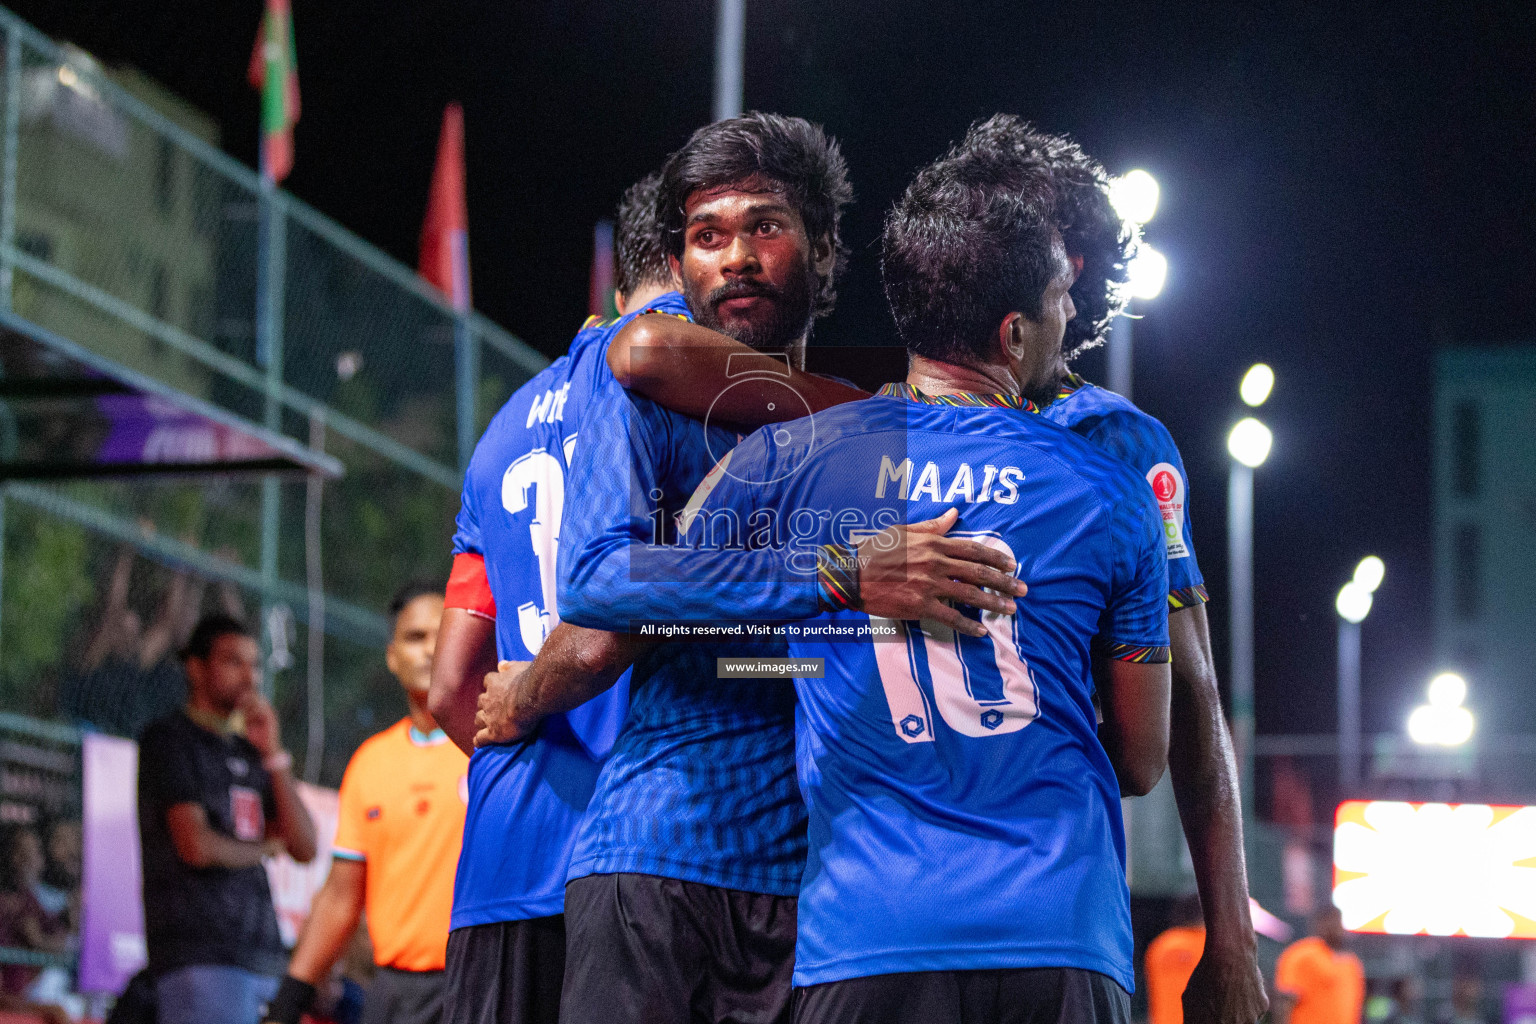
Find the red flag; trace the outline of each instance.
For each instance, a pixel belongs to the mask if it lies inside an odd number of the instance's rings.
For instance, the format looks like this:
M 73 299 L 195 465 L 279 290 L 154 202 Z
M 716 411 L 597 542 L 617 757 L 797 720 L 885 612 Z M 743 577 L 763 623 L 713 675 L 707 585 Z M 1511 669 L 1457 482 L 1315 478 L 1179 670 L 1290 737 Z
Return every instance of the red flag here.
M 249 84 L 261 91 L 261 170 L 272 182 L 281 181 L 290 173 L 293 162 L 293 128 L 300 116 L 300 103 L 293 24 L 289 0 L 266 0 L 265 12 L 257 35 L 248 71 Z
M 456 102 L 450 102 L 445 110 L 428 206 L 422 230 L 418 274 L 447 296 L 456 310 L 467 312 L 471 307 L 467 233 L 467 204 L 465 188 L 464 123 L 462 107 Z

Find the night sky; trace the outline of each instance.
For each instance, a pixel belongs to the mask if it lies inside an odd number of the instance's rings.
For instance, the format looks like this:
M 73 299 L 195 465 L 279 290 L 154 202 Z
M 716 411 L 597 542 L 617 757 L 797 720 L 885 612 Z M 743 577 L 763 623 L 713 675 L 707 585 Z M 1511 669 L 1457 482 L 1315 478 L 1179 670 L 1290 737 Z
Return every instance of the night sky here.
M 1536 290 L 1536 5 L 1315 4 L 1256 12 L 1243 5 L 937 3 L 932 0 L 748 0 L 746 105 L 820 120 L 842 141 L 858 198 L 844 225 L 854 254 L 837 312 L 817 330 L 819 345 L 886 345 L 896 340 L 879 291 L 875 242 L 882 216 L 916 167 L 938 155 L 974 119 L 1005 110 L 1072 134 L 1115 172 L 1145 166 L 1162 182 L 1164 200 L 1147 236 L 1170 260 L 1169 284 L 1137 326 L 1136 401 L 1170 427 L 1189 467 L 1195 544 L 1212 593 L 1218 664 L 1225 665 L 1225 432 L 1240 413 L 1235 384 L 1255 359 L 1276 367 L 1278 388 L 1262 414 L 1277 435 L 1274 455 L 1258 473 L 1256 541 L 1259 731 L 1328 732 L 1334 724 L 1334 594 L 1363 554 L 1381 554 L 1389 570 L 1364 633 L 1365 728 L 1398 731 L 1432 671 L 1430 399 L 1435 346 L 1529 339 Z M 585 314 L 592 222 L 710 115 L 714 7 L 708 2 L 294 0 L 303 105 L 291 191 L 413 266 L 442 106 L 453 98 L 466 106 L 472 266 L 477 307 L 545 353 L 559 354 Z M 259 15 L 259 0 L 13 0 L 11 8 L 49 34 L 78 43 L 106 62 L 134 64 L 222 122 L 226 150 L 255 163 L 257 101 L 243 79 Z M 1531 703 L 1473 679 L 1472 703 L 1487 731 L 1536 729 Z M 1102 380 L 1102 356 L 1081 367 Z

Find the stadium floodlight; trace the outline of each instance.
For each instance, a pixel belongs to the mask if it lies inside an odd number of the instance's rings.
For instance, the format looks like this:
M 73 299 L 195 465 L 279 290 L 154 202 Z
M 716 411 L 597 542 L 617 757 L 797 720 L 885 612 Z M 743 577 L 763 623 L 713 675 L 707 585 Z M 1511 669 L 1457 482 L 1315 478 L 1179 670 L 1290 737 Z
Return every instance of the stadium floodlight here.
M 1165 256 L 1143 242 L 1138 248 L 1127 269 L 1129 278 L 1128 285 L 1129 294 L 1133 299 L 1154 299 L 1162 290 L 1166 281 L 1168 270 L 1168 262 Z
M 1269 397 L 1275 381 L 1275 376 L 1271 367 L 1263 363 L 1257 363 L 1248 370 L 1242 379 L 1239 390 L 1242 400 L 1250 407 L 1260 407 Z
M 1475 719 L 1471 712 L 1462 705 L 1468 692 L 1465 679 L 1457 673 L 1445 672 L 1434 677 L 1428 687 L 1428 703 L 1415 708 L 1408 720 L 1407 726 L 1410 738 L 1420 745 L 1453 747 L 1462 745 L 1470 739 L 1475 729 Z
M 1273 439 L 1271 431 L 1261 422 L 1251 417 L 1240 420 L 1232 429 L 1228 438 L 1228 450 L 1234 459 L 1246 466 L 1256 468 L 1264 463 L 1271 450 Z
M 1155 178 L 1147 170 L 1135 169 L 1111 181 L 1109 189 L 1110 201 L 1117 214 L 1124 220 L 1140 225 L 1151 221 L 1156 211 L 1160 195 L 1160 188 Z
M 1438 674 L 1430 683 L 1428 689 L 1428 699 L 1431 706 L 1438 708 L 1460 707 L 1464 702 L 1467 692 L 1467 685 L 1464 677 L 1452 672 Z
M 1370 612 L 1373 601 L 1372 593 L 1353 580 L 1342 587 L 1336 599 L 1336 610 L 1341 617 L 1348 622 L 1355 624 L 1362 622 Z
M 1353 582 L 1372 594 L 1379 588 L 1384 578 L 1385 569 L 1383 560 L 1373 555 L 1365 558 L 1359 563 L 1354 573 Z

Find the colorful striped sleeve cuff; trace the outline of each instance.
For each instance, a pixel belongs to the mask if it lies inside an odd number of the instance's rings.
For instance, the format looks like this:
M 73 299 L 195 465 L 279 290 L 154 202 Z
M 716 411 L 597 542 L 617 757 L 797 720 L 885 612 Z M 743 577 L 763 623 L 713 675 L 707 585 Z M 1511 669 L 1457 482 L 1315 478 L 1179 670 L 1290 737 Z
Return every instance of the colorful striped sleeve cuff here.
M 822 609 L 828 611 L 838 611 L 858 608 L 860 604 L 859 589 L 858 562 L 855 549 L 842 544 L 827 544 L 820 548 L 818 554 L 818 578 L 819 602 Z
M 1172 590 L 1168 596 L 1170 610 L 1177 611 L 1210 601 L 1208 593 L 1204 585 L 1196 585 L 1191 587 Z
M 1111 659 L 1143 664 L 1162 664 L 1171 662 L 1171 648 L 1167 646 L 1143 646 L 1111 642 L 1106 649 Z

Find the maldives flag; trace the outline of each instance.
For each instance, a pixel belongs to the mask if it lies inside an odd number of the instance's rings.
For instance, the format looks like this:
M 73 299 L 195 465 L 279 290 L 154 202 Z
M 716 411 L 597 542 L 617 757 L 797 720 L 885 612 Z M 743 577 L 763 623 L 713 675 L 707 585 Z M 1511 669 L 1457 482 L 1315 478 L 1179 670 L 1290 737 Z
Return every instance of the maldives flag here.
M 248 70 L 250 84 L 261 91 L 261 119 L 262 141 L 260 162 L 262 174 L 273 182 L 283 181 L 290 172 L 293 164 L 293 128 L 300 116 L 300 102 L 293 25 L 289 0 L 266 0 L 265 12 L 256 40 Z
M 467 232 L 467 206 L 465 185 L 464 122 L 462 107 L 454 101 L 445 110 L 428 205 L 421 236 L 418 274 L 446 295 L 456 310 L 467 313 L 471 307 L 471 300 Z

